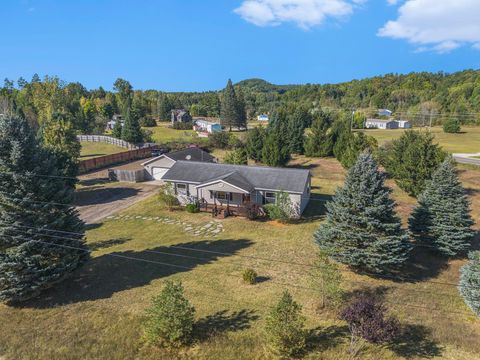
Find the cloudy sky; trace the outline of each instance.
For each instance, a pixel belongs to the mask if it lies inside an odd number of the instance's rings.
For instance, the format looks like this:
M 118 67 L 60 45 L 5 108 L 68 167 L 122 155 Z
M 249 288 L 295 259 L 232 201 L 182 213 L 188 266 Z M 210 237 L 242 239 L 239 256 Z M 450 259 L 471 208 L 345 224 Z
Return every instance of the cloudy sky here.
M 51 0 L 10 0 L 3 3 L 0 9 L 4 31 L 0 53 L 0 76 L 16 79 L 21 76 L 29 79 L 34 73 L 56 75 L 68 81 L 79 81 L 91 88 L 102 86 L 108 89 L 117 77 L 125 77 L 137 88 L 153 88 L 172 91 L 221 89 L 229 76 L 235 81 L 256 76 L 277 84 L 298 83 L 332 83 L 388 73 L 405 73 L 413 71 L 454 71 L 470 68 L 480 68 L 480 0 L 87 0 L 77 1 Z

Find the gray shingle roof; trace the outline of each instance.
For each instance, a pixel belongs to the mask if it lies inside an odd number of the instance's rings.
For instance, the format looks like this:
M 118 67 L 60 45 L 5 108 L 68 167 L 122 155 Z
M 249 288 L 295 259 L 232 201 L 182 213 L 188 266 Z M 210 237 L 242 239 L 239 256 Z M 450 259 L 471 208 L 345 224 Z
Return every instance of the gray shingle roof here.
M 188 148 L 181 150 L 164 154 L 168 157 L 173 160 L 178 161 L 182 160 L 202 162 L 214 162 L 215 158 L 208 153 L 199 148 L 193 147 L 192 148 Z
M 161 178 L 165 181 L 182 182 L 188 182 L 198 184 L 206 183 L 222 179 L 244 189 L 250 185 L 256 189 L 260 189 L 278 191 L 285 191 L 297 193 L 303 193 L 311 172 L 307 170 L 299 169 L 291 169 L 267 167 L 234 165 L 186 161 L 177 161 L 167 173 Z

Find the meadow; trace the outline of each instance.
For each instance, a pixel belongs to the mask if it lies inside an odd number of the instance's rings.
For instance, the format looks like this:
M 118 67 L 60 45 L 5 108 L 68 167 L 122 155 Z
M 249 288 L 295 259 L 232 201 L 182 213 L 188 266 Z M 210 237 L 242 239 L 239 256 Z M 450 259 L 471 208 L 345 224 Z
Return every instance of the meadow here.
M 70 279 L 45 292 L 37 299 L 17 307 L 0 306 L 0 353 L 8 359 L 80 359 L 91 358 L 114 359 L 271 359 L 265 347 L 263 325 L 270 306 L 276 302 L 284 289 L 288 289 L 302 306 L 310 333 L 310 345 L 304 357 L 308 359 L 336 359 L 348 357 L 349 338 L 346 324 L 338 320 L 335 312 L 319 309 L 319 296 L 308 275 L 315 260 L 316 246 L 312 240 L 312 234 L 324 220 L 324 205 L 344 179 L 345 172 L 336 160 L 295 157 L 290 166 L 309 168 L 314 176 L 312 200 L 302 220 L 291 224 L 230 218 L 220 221 L 225 231 L 214 237 L 186 232 L 183 223 L 199 228 L 212 221 L 210 214 L 189 214 L 182 210 L 170 212 L 159 206 L 156 195 L 124 211 L 119 215 L 88 227 L 87 240 L 92 250 L 92 260 Z M 460 298 L 455 285 L 464 259 L 445 261 L 418 247 L 404 275 L 408 280 L 400 281 L 355 274 L 345 267 L 341 268 L 347 293 L 368 289 L 384 296 L 390 313 L 398 317 L 403 327 L 403 334 L 394 344 L 382 346 L 366 345 L 360 355 L 361 359 L 434 358 L 461 359 L 477 359 L 480 352 L 480 320 L 473 315 Z M 178 279 L 183 282 L 188 297 L 196 309 L 195 339 L 192 345 L 175 353 L 144 346 L 141 341 L 144 310 L 150 305 L 151 297 L 159 293 L 167 279 Z M 472 202 L 472 216 L 477 220 L 476 229 L 480 230 L 480 168 L 459 166 L 459 174 Z M 416 202 L 389 180 L 400 216 L 405 221 Z M 254 285 L 243 284 L 241 273 L 245 268 L 254 268 L 259 275 L 259 283 Z M 158 222 L 157 217 L 168 219 L 168 222 Z
M 81 142 L 81 151 L 80 160 L 86 160 L 92 158 L 108 155 L 125 151 L 127 151 L 127 149 L 114 145 L 106 143 L 100 142 Z

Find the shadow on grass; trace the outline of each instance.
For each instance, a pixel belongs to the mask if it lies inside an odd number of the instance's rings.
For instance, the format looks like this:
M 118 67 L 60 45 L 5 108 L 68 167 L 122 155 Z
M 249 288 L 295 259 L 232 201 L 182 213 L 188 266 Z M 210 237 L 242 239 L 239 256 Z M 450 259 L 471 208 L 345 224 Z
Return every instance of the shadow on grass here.
M 94 251 L 102 249 L 109 248 L 116 245 L 121 245 L 133 239 L 129 238 L 120 238 L 118 239 L 113 239 L 102 241 L 100 241 L 88 244 L 90 250 Z
M 136 196 L 140 190 L 134 188 L 124 187 L 108 188 L 98 187 L 94 189 L 90 189 L 80 190 L 75 193 L 75 205 L 80 206 L 96 205 L 108 203 L 114 201 Z
M 411 281 L 423 281 L 435 278 L 443 271 L 447 269 L 448 265 L 448 258 L 440 255 L 425 247 L 418 246 L 413 248 L 409 259 L 402 272 L 402 277 Z
M 111 182 L 108 178 L 91 178 L 87 179 L 81 179 L 78 183 L 79 185 L 86 186 L 86 187 L 91 186 L 103 184 Z
M 302 216 L 299 222 L 305 222 L 314 221 L 323 218 L 326 214 L 326 203 L 332 200 L 333 196 L 325 194 L 312 193 L 310 199 L 309 203 Z
M 229 313 L 229 311 L 227 310 L 220 311 L 199 320 L 195 323 L 195 337 L 200 341 L 206 341 L 222 333 L 239 331 L 247 329 L 251 327 L 251 322 L 259 319 L 259 317 L 255 311 L 243 309 L 239 311 Z
M 135 252 L 137 251 L 114 252 L 93 258 L 77 271 L 68 279 L 45 291 L 36 299 L 16 306 L 30 308 L 49 308 L 67 304 L 109 298 L 115 293 L 147 285 L 154 280 L 180 273 L 194 270 L 197 266 L 209 264 L 223 257 L 233 255 L 240 250 L 246 248 L 253 243 L 249 240 L 227 240 L 201 241 L 176 244 L 184 249 L 173 246 L 161 246 L 156 248 Z
M 344 342 L 349 335 L 349 331 L 348 326 L 344 325 L 345 326 L 331 326 L 324 328 L 321 327 L 310 330 L 307 337 L 307 347 L 304 353 L 313 352 L 322 352 L 335 347 Z
M 431 358 L 441 356 L 442 352 L 442 348 L 431 337 L 431 330 L 422 325 L 412 324 L 402 326 L 400 337 L 396 338 L 394 342 L 388 345 L 389 349 L 396 353 L 398 355 L 407 358 Z

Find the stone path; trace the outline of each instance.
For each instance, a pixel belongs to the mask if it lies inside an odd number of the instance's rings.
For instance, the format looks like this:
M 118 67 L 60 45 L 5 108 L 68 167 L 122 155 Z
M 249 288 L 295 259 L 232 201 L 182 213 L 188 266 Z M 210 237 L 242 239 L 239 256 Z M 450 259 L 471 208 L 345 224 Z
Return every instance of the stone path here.
M 136 220 L 149 221 L 161 223 L 169 225 L 176 225 L 181 227 L 184 232 L 191 234 L 196 237 L 199 236 L 207 236 L 216 237 L 220 235 L 224 230 L 223 224 L 217 220 L 213 220 L 207 223 L 197 225 L 186 222 L 176 219 L 165 217 L 152 217 L 136 215 L 112 215 L 105 218 L 112 220 Z

